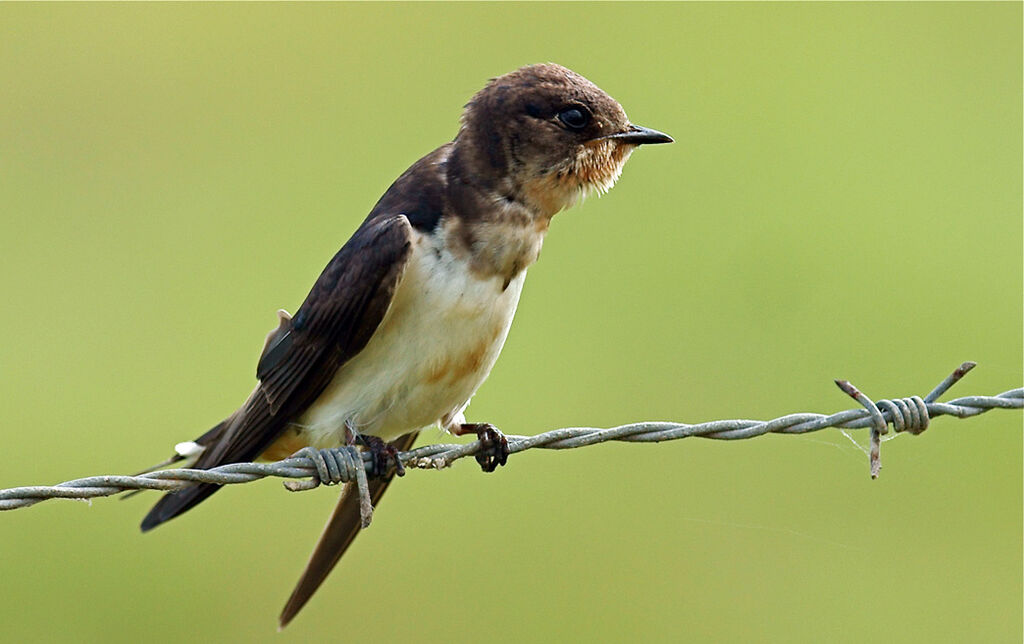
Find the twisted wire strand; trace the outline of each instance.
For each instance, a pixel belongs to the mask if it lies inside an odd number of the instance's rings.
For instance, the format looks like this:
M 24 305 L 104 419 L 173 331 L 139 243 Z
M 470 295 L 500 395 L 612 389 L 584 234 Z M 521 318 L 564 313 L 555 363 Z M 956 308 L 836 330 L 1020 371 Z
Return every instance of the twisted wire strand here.
M 872 477 L 877 477 L 880 467 L 880 436 L 887 432 L 890 423 L 897 432 L 919 433 L 928 427 L 929 420 L 943 415 L 968 418 L 996 409 L 1024 409 L 1024 388 L 1013 389 L 993 396 L 968 396 L 938 403 L 937 398 L 976 365 L 966 361 L 924 398 L 916 396 L 874 402 L 846 381 L 835 381 L 841 389 L 862 404 L 862 408 L 845 410 L 832 414 L 796 413 L 765 421 L 742 419 L 713 421 L 697 424 L 666 422 L 637 422 L 610 428 L 573 427 L 557 429 L 533 436 L 507 435 L 510 454 L 533 449 L 572 449 L 612 441 L 642 443 L 660 442 L 695 437 L 723 440 L 751 439 L 768 433 L 801 434 L 832 428 L 871 430 L 870 464 Z M 12 510 L 56 498 L 83 500 L 113 495 L 129 490 L 176 490 L 198 482 L 222 485 L 246 483 L 268 477 L 309 480 L 303 482 L 285 481 L 286 489 L 298 491 L 328 484 L 358 480 L 362 492 L 366 475 L 373 476 L 373 461 L 370 453 L 358 453 L 348 447 L 312 455 L 307 451 L 274 463 L 236 463 L 205 470 L 183 468 L 160 470 L 134 476 L 95 476 L 67 481 L 54 486 L 32 486 L 0 489 L 0 510 Z M 465 444 L 436 444 L 398 453 L 396 457 L 406 468 L 443 469 L 459 459 L 476 454 L 481 448 L 480 440 Z M 370 520 L 364 509 L 364 524 Z

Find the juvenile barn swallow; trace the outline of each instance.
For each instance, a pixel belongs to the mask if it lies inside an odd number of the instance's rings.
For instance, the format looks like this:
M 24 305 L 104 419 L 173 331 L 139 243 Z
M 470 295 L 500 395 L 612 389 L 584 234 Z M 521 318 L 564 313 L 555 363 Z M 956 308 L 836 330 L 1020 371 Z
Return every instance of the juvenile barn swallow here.
M 279 326 L 269 334 L 257 367 L 258 386 L 238 410 L 196 440 L 178 444 L 174 458 L 204 469 L 235 462 L 285 458 L 304 447 L 327 448 L 358 444 L 374 453 L 374 477 L 369 486 L 375 504 L 395 474 L 388 458 L 412 445 L 420 430 L 436 425 L 454 434 L 476 433 L 489 449 L 477 458 L 485 472 L 505 463 L 508 443 L 491 424 L 467 424 L 463 411 L 491 370 L 506 339 L 528 268 L 536 261 L 552 217 L 590 192 L 605 193 L 616 182 L 630 154 L 638 145 L 673 142 L 667 134 L 631 124 L 620 104 L 584 77 L 557 64 L 537 64 L 494 78 L 466 104 L 456 137 L 416 162 L 390 186 L 349 240 L 330 261 L 293 317 L 282 311 Z M 348 484 L 279 620 L 287 625 L 321 584 L 361 529 L 358 496 Z M 141 522 L 145 532 L 187 511 L 220 489 L 217 485 L 200 484 L 164 495 Z

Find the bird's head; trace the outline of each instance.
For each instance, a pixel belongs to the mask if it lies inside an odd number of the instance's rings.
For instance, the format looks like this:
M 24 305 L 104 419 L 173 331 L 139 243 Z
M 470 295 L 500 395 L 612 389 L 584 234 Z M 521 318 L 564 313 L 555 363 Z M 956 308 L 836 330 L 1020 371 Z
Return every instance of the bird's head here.
M 638 145 L 673 142 L 667 134 L 631 124 L 620 104 L 589 80 L 560 65 L 548 63 L 527 66 L 493 79 L 470 100 L 462 116 L 462 125 L 455 142 L 461 153 L 473 157 L 472 166 L 508 185 L 495 186 L 497 190 L 526 203 L 541 213 L 550 216 L 590 192 L 603 193 L 613 186 L 630 154 Z

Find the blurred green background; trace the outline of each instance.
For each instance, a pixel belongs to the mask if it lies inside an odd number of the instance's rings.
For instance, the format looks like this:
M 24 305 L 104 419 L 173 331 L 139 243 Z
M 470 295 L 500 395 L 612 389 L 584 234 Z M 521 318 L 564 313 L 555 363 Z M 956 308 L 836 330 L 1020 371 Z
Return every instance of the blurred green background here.
M 677 143 L 638 151 L 613 192 L 556 218 L 501 360 L 468 412 L 513 434 L 648 419 L 768 418 L 796 411 L 830 412 L 855 406 L 830 381 L 847 377 L 874 398 L 925 393 L 964 359 L 981 364 L 951 395 L 995 394 L 1022 384 L 1021 4 L 905 4 L 2 6 L 0 10 L 0 408 L 4 409 L 0 487 L 49 483 L 89 474 L 128 473 L 158 460 L 233 410 L 253 386 L 255 361 L 278 307 L 295 310 L 319 272 L 392 180 L 414 160 L 455 135 L 460 107 L 488 78 L 535 61 L 558 61 L 587 76 L 621 101 L 635 122 L 672 133 Z M 245 641 L 394 640 L 1021 641 L 1022 572 L 1021 413 L 997 412 L 967 422 L 941 418 L 921 437 L 902 436 L 884 446 L 882 478 L 870 481 L 866 456 L 837 431 L 734 442 L 699 441 L 523 454 L 489 477 L 468 460 L 443 473 L 414 472 L 393 487 L 373 524 L 291 628 L 278 636 L 275 620 L 337 496 L 333 489 L 290 495 L 273 481 L 228 489 L 182 519 L 143 537 L 136 527 L 155 495 L 82 504 L 56 502 L 0 516 L 0 641 Z

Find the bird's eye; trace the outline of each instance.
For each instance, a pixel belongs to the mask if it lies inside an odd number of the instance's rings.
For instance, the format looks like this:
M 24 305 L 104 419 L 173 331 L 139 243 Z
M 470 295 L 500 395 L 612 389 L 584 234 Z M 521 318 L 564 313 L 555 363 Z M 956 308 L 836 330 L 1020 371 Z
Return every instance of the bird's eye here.
M 587 126 L 590 121 L 590 115 L 584 108 L 578 107 L 572 107 L 561 111 L 558 115 L 559 120 L 567 127 L 574 130 L 580 130 Z

